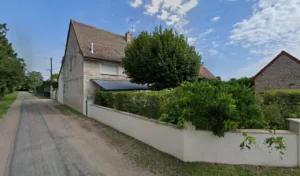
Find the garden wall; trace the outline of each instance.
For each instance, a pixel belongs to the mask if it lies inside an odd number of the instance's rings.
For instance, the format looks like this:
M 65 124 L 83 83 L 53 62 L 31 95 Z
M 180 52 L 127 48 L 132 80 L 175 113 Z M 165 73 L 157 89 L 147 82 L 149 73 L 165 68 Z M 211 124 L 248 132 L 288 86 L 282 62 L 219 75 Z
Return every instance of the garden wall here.
M 279 152 L 270 150 L 263 143 L 264 139 L 271 136 L 271 134 L 262 130 L 242 130 L 250 136 L 254 136 L 257 140 L 258 146 L 250 150 L 246 149 L 241 151 L 239 146 L 244 138 L 241 131 L 235 132 L 227 132 L 224 138 L 220 138 L 214 135 L 211 131 L 196 130 L 192 125 L 188 124 L 186 129 L 177 129 L 174 125 L 168 124 L 136 115 L 96 105 L 90 104 L 88 108 L 88 116 L 119 131 L 143 142 L 159 150 L 169 154 L 183 161 L 192 161 L 216 163 L 231 164 L 261 165 L 268 166 L 294 167 L 299 166 L 299 161 L 300 157 L 299 152 L 299 121 L 291 121 L 291 131 L 279 130 L 276 133 L 277 136 L 283 136 L 286 147 L 286 150 L 282 160 L 280 158 Z

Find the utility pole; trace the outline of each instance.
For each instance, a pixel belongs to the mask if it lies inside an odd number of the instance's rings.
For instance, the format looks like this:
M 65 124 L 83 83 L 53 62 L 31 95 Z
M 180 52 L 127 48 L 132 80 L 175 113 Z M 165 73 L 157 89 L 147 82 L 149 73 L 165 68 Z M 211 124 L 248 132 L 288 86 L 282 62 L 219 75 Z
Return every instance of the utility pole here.
M 52 64 L 52 57 L 50 57 L 50 97 L 51 98 L 53 86 L 52 88 L 52 69 L 53 71 Z M 49 58 L 43 58 L 45 59 L 49 59 Z
M 52 69 L 53 71 L 52 66 L 52 57 L 50 57 L 50 97 L 52 93 Z

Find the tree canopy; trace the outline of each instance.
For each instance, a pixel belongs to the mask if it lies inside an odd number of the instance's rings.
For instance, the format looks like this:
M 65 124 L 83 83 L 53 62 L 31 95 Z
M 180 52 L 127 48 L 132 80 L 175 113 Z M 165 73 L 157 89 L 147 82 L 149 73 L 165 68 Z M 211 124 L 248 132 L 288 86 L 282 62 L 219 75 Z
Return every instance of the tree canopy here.
M 58 73 L 54 73 L 53 75 L 52 73 L 52 79 L 58 79 L 59 74 Z
M 163 30 L 161 26 L 151 33 L 144 31 L 136 38 L 135 38 L 131 44 L 126 47 L 125 52 L 125 56 L 123 59 L 124 68 L 125 72 L 131 80 L 131 82 L 142 84 L 147 84 L 156 89 L 161 89 L 179 86 L 183 81 L 193 81 L 197 80 L 199 73 L 199 69 L 201 60 L 201 56 L 195 51 L 195 48 L 189 45 L 186 38 L 171 29 L 167 29 Z
M 29 72 L 27 75 L 27 81 L 29 88 L 36 89 L 36 87 L 41 86 L 43 83 L 43 78 L 40 72 L 32 71 L 33 72 Z
M 17 57 L 17 53 L 14 50 L 11 43 L 10 44 L 6 36 L 8 29 L 6 24 L 1 24 L 0 22 L 0 98 L 3 97 L 6 92 L 11 92 L 17 87 L 21 85 L 25 77 L 25 69 L 26 65 L 25 64 L 24 59 L 20 58 Z

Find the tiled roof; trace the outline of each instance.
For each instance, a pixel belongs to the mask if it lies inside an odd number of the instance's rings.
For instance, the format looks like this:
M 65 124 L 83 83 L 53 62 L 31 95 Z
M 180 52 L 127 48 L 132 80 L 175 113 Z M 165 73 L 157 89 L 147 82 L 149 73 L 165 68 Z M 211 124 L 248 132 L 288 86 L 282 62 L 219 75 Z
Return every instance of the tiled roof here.
M 201 65 L 200 67 L 200 71 L 199 75 L 200 73 L 199 77 L 201 78 L 212 79 L 216 79 L 216 78 L 205 66 Z
M 121 59 L 124 55 L 124 50 L 127 44 L 127 42 L 125 38 L 125 35 L 123 36 L 109 32 L 104 30 L 71 20 L 71 24 L 74 28 L 76 37 L 78 41 L 79 46 L 82 52 L 84 57 L 88 58 L 104 60 L 112 61 L 117 62 L 121 62 Z M 94 53 L 91 53 L 91 43 L 93 43 L 93 47 Z

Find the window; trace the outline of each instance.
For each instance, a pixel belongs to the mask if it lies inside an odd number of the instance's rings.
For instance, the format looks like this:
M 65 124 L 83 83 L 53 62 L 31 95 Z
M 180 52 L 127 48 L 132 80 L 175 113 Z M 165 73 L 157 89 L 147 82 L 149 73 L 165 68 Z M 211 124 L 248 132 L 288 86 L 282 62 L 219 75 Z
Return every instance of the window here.
M 290 83 L 288 87 L 293 89 L 297 87 L 296 86 L 294 83 Z
M 101 64 L 100 73 L 105 74 L 112 74 L 116 75 L 118 74 L 118 70 L 117 65 L 111 64 Z
M 70 59 L 70 73 L 72 70 L 72 64 L 73 56 L 71 56 Z

